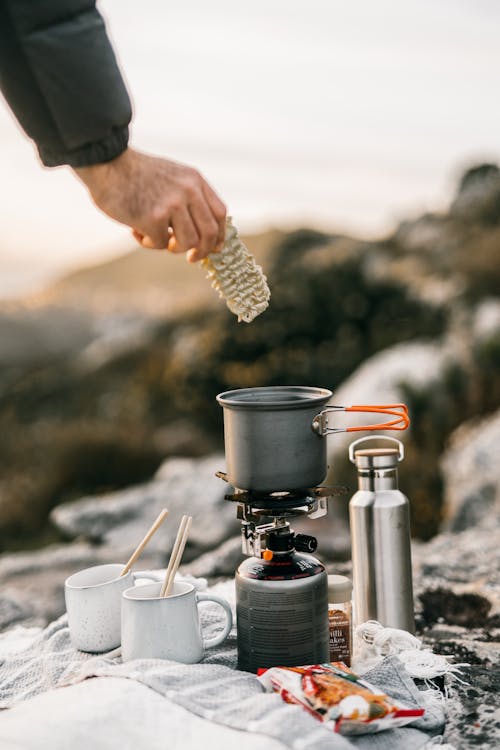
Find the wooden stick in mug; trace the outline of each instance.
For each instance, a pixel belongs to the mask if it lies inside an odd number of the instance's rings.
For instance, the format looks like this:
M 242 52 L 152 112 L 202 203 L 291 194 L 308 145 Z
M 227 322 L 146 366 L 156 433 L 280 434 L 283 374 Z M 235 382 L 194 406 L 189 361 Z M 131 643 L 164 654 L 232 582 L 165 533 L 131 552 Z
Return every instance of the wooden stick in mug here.
M 154 534 L 162 524 L 168 514 L 168 509 L 163 509 L 160 513 L 155 521 L 130 558 L 121 572 L 120 576 L 122 576 L 129 572 L 132 566 L 136 561 Z
M 167 567 L 165 577 L 160 592 L 160 596 L 164 597 L 164 593 L 167 587 L 170 577 L 171 571 L 175 562 L 176 557 L 180 544 L 183 533 L 186 523 L 187 519 L 187 515 L 183 515 L 179 526 L 172 550 L 169 561 Z
M 173 585 L 175 576 L 179 567 L 187 540 L 193 517 L 184 515 L 182 519 L 172 553 L 170 558 L 160 596 L 165 597 L 169 595 Z
M 170 593 L 175 580 L 175 576 L 181 563 L 182 557 L 187 541 L 192 521 L 192 516 L 187 517 L 177 553 L 175 558 L 165 592 L 164 596 L 167 597 Z

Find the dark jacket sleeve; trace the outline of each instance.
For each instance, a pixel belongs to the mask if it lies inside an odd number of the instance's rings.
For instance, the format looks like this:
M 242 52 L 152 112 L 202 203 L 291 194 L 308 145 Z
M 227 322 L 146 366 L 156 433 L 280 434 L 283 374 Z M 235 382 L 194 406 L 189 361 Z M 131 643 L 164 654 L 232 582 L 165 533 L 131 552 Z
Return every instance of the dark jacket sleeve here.
M 36 142 L 42 162 L 49 167 L 67 164 L 77 167 L 108 161 L 119 155 L 127 146 L 131 108 L 129 98 L 101 17 L 92 0 L 0 0 L 0 86 L 4 96 L 24 130 Z

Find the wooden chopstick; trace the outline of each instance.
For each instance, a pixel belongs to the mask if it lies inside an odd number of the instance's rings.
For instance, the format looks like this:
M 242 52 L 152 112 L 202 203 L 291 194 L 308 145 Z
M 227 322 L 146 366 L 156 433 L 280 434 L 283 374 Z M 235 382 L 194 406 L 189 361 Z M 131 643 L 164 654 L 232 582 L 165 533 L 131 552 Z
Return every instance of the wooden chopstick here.
M 120 574 L 122 576 L 129 572 L 132 566 L 136 561 L 154 534 L 162 524 L 168 514 L 168 509 L 163 509 L 160 513 L 151 527 L 145 536 L 139 544 L 131 556 Z
M 179 567 L 187 540 L 189 534 L 189 530 L 192 522 L 192 516 L 183 515 L 171 555 L 167 568 L 164 582 L 160 592 L 160 597 L 167 597 L 170 593 L 171 589 L 173 585 L 175 576 Z

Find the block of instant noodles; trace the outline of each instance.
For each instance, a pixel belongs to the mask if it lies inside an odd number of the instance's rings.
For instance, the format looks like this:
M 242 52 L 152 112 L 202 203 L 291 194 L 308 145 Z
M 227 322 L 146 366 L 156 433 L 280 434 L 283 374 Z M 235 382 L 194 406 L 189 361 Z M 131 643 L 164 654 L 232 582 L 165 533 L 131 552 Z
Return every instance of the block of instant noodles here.
M 285 702 L 300 705 L 318 720 L 324 723 L 335 732 L 348 735 L 366 734 L 402 726 L 415 720 L 424 714 L 424 708 L 411 708 L 393 699 L 360 678 L 341 662 L 327 664 L 311 665 L 299 667 L 276 667 L 259 671 L 259 679 L 267 691 L 278 693 Z
M 224 247 L 219 253 L 211 253 L 201 261 L 201 266 L 205 268 L 212 282 L 212 286 L 226 302 L 229 309 L 238 317 L 238 321 L 250 322 L 268 307 L 270 297 L 270 293 L 266 278 L 261 268 L 241 240 L 232 221 L 229 217 L 226 223 L 226 231 Z

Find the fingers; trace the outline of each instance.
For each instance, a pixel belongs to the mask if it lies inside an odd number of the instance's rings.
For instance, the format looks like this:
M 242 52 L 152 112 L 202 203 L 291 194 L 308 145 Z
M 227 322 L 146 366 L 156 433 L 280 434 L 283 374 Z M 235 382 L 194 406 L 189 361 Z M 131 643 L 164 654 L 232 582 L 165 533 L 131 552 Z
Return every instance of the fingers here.
M 166 218 L 162 220 L 156 220 L 150 221 L 141 226 L 141 230 L 134 228 L 132 230 L 132 235 L 141 246 L 148 249 L 152 249 L 163 250 L 167 248 L 171 235 L 169 228 L 168 220 Z
M 149 235 L 145 235 L 141 232 L 135 229 L 132 229 L 132 234 L 134 238 L 143 248 L 150 249 L 164 249 L 164 247 L 157 247 L 152 239 Z
M 218 228 L 216 242 L 216 248 L 221 250 L 224 243 L 226 227 L 226 207 L 215 192 L 205 180 L 203 183 L 203 193 L 206 201 L 211 211 L 213 217 L 217 224 Z
M 204 180 L 200 177 L 202 187 L 198 192 L 191 187 L 189 194 L 189 202 L 187 206 L 180 201 L 170 208 L 171 224 L 173 236 L 169 238 L 167 246 L 169 251 L 176 253 L 188 252 L 187 260 L 192 263 L 199 261 L 210 253 L 219 250 L 223 245 L 225 236 L 226 208 L 216 194 Z
M 205 257 L 210 253 L 221 249 L 225 239 L 226 207 L 215 192 L 202 176 L 198 172 L 191 170 L 186 186 L 186 193 L 188 200 L 188 208 L 199 238 L 199 242 L 191 247 L 189 253 L 188 262 L 195 262 Z
M 133 237 L 144 247 L 155 249 L 167 249 L 171 252 L 178 253 L 189 252 L 188 258 L 189 262 L 195 262 L 222 248 L 225 239 L 226 221 L 226 207 L 212 188 L 198 172 L 192 168 L 161 161 L 163 179 L 157 179 L 155 184 L 156 192 L 155 205 L 148 211 L 143 212 L 133 230 Z M 171 165 L 171 174 L 166 168 Z
M 191 247 L 196 248 L 197 253 L 190 253 L 191 261 L 199 260 L 215 250 L 218 244 L 219 227 L 211 211 L 207 202 L 203 199 L 195 202 L 190 206 L 190 214 L 196 226 L 199 237 L 199 242 Z
M 192 248 L 197 247 L 202 242 L 196 226 L 189 209 L 186 206 L 178 205 L 172 215 L 171 223 L 175 239 L 175 243 L 171 243 L 170 250 L 177 253 L 186 252 Z

